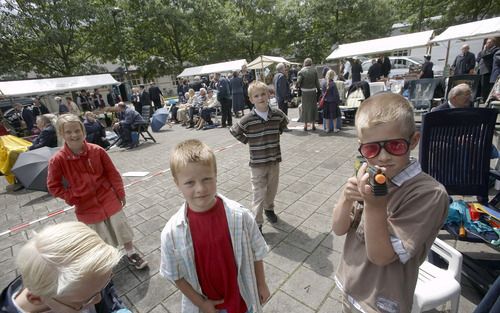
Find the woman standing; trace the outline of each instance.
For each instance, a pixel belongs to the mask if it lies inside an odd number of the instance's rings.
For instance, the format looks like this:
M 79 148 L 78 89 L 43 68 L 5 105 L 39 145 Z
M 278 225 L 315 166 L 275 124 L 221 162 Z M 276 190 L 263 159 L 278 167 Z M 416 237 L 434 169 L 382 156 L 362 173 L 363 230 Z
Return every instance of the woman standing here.
M 335 133 L 340 131 L 337 126 L 337 119 L 339 115 L 340 111 L 339 105 L 341 101 L 338 90 L 336 86 L 335 81 L 336 74 L 334 70 L 329 70 L 325 76 L 325 82 L 322 87 L 322 91 L 324 96 L 325 102 L 323 109 L 323 114 L 324 124 L 326 125 L 325 130 L 326 133 L 335 132 Z M 329 128 L 333 123 L 333 130 Z
M 363 71 L 361 64 L 359 59 L 355 57 L 353 60 L 352 69 L 351 68 L 352 74 L 352 83 L 358 82 L 361 81 L 361 74 Z
M 312 65 L 312 58 L 306 58 L 303 64 L 303 68 L 299 71 L 297 83 L 301 91 L 302 95 L 301 99 L 302 103 L 302 119 L 304 122 L 304 131 L 308 131 L 308 123 L 311 123 L 312 127 L 312 130 L 316 130 L 315 123 L 318 116 L 317 103 L 317 93 L 320 88 L 318 77 L 316 70 Z
M 230 80 L 230 84 L 232 99 L 232 106 L 235 117 L 238 117 L 243 116 L 244 112 L 245 104 L 245 100 L 243 90 L 243 81 L 241 77 L 239 77 L 239 72 L 234 70 L 233 75 L 233 76 Z M 241 110 L 241 114 L 240 116 L 240 112 Z

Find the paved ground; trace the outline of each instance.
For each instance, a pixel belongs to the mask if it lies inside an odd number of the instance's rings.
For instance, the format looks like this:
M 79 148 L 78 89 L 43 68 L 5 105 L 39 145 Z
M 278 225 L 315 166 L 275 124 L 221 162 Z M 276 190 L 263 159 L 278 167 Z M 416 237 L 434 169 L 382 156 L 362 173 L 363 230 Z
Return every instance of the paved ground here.
M 276 225 L 264 224 L 264 236 L 272 250 L 265 260 L 267 281 L 273 296 L 264 308 L 266 313 L 277 312 L 302 313 L 317 312 L 321 313 L 341 312 L 338 292 L 333 279 L 341 254 L 343 237 L 335 237 L 330 231 L 332 208 L 345 181 L 353 172 L 352 161 L 357 149 L 355 130 L 348 126 L 339 134 L 328 136 L 319 136 L 319 132 L 303 132 L 300 124 L 292 122 L 293 131 L 282 136 L 283 161 L 280 172 L 280 185 L 276 201 L 276 210 L 279 215 L 279 221 Z M 170 175 L 167 171 L 127 188 L 127 205 L 125 209 L 136 236 L 135 245 L 146 257 L 150 265 L 148 270 L 137 271 L 122 263 L 117 270 L 115 283 L 122 298 L 134 312 L 180 313 L 180 294 L 173 285 L 161 277 L 158 273 L 160 255 L 160 231 L 182 202 Z M 205 142 L 217 151 L 219 192 L 250 207 L 251 201 L 250 172 L 248 166 L 248 147 L 234 140 L 226 128 L 203 131 L 187 130 L 177 125 L 155 134 L 158 144 L 144 143 L 130 152 L 112 148 L 110 155 L 120 172 L 145 171 L 155 174 L 167 169 L 169 152 L 177 142 L 190 138 L 197 138 Z M 9 193 L 5 191 L 5 180 L 0 178 L 0 232 L 15 225 L 33 220 L 50 212 L 67 206 L 63 202 L 41 192 L 23 191 Z M 14 260 L 16 253 L 33 231 L 42 225 L 38 224 L 25 230 L 0 238 L 0 288 L 4 288 L 16 275 Z M 466 279 L 462 279 L 463 289 L 459 312 L 471 312 L 481 298 L 469 286 Z M 42 223 L 54 223 L 75 219 L 73 211 Z M 290 111 L 291 117 L 298 115 L 295 108 Z M 125 178 L 125 183 L 130 183 L 138 179 Z

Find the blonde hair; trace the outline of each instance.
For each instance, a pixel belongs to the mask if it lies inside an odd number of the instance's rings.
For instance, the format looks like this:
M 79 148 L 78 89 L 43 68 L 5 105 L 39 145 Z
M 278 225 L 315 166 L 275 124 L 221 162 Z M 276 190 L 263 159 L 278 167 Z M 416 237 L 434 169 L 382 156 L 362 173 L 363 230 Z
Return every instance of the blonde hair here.
M 402 133 L 405 137 L 410 136 L 416 131 L 413 108 L 409 101 L 399 94 L 389 93 L 381 93 L 368 98 L 362 102 L 357 111 L 355 118 L 355 123 L 358 134 L 359 137 L 363 131 L 371 128 L 377 125 L 395 121 L 400 122 Z
M 53 114 L 49 113 L 41 115 L 38 115 L 36 119 L 37 123 L 39 121 L 43 122 L 44 126 L 52 125 L 55 124 L 56 118 L 57 117 Z
M 24 286 L 34 295 L 48 297 L 60 296 L 69 291 L 76 290 L 82 287 L 79 283 L 81 279 L 91 274 L 104 274 L 112 271 L 113 267 L 119 262 L 121 255 L 117 249 L 105 243 L 96 232 L 81 222 L 66 222 L 49 226 L 33 236 L 20 250 L 17 257 L 16 264 L 21 274 Z
M 195 139 L 190 139 L 179 143 L 176 146 L 172 152 L 170 158 L 170 170 L 174 179 L 177 180 L 178 173 L 187 167 L 189 163 L 196 163 L 204 165 L 213 167 L 216 174 L 217 170 L 216 159 L 214 153 L 210 147 L 199 140 Z
M 248 96 L 251 97 L 257 92 L 260 91 L 264 91 L 269 92 L 268 86 L 263 82 L 261 81 L 254 81 L 249 85 L 248 90 Z
M 79 123 L 80 126 L 85 137 L 86 131 L 84 126 L 82 122 L 78 116 L 73 114 L 63 114 L 62 116 L 61 114 L 57 120 L 56 127 L 58 135 L 58 136 L 62 138 L 64 131 L 64 125 L 67 123 L 74 122 Z
M 336 72 L 335 71 L 330 69 L 331 70 L 328 70 L 325 76 L 325 78 L 327 81 L 327 82 L 334 79 L 336 75 Z

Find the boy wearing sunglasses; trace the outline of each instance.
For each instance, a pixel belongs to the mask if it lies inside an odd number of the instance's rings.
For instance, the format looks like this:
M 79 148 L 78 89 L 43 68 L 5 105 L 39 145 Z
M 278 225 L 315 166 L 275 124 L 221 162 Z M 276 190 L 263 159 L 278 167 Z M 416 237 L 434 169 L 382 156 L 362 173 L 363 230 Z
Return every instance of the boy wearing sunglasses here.
M 336 278 L 337 285 L 343 292 L 343 312 L 410 312 L 419 269 L 447 215 L 448 197 L 444 187 L 427 174 L 423 173 L 417 160 L 410 157 L 410 152 L 417 146 L 420 135 L 416 130 L 412 106 L 408 101 L 398 94 L 382 93 L 369 98 L 360 105 L 355 118 L 359 142 L 359 151 L 366 160 L 355 176 L 349 178 L 333 211 L 333 232 L 339 236 L 346 234 L 344 249 Z M 368 165 L 380 168 L 388 178 L 388 194 L 384 196 L 375 196 L 369 183 L 369 175 L 366 171 Z

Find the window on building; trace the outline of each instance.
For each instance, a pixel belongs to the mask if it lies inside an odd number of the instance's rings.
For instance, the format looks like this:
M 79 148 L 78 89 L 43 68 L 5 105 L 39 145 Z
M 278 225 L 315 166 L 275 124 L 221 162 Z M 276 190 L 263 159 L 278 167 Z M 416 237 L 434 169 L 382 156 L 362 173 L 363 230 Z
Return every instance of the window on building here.
M 139 73 L 130 73 L 129 76 L 129 78 L 133 86 L 137 86 L 141 84 L 141 77 Z
M 409 50 L 400 50 L 396 51 L 393 51 L 393 56 L 408 56 L 409 54 Z

